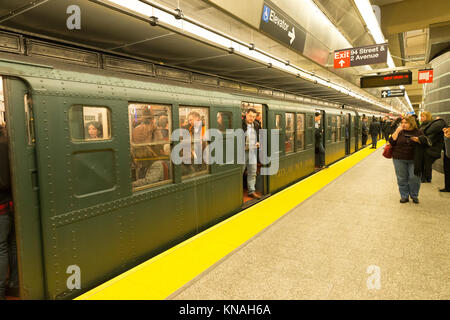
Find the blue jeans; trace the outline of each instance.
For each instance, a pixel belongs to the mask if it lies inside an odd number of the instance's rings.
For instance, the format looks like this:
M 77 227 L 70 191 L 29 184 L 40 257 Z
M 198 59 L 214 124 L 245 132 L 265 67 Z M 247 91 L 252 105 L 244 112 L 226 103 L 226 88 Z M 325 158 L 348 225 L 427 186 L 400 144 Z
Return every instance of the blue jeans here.
M 18 287 L 19 285 L 18 279 L 17 256 L 16 241 L 14 229 L 13 217 L 11 212 L 4 214 L 0 215 L 0 297 L 5 297 L 5 291 L 7 287 Z M 9 271 L 9 285 L 7 279 L 8 269 Z
M 396 172 L 397 180 L 398 185 L 400 194 L 402 199 L 408 199 L 410 195 L 412 198 L 418 198 L 420 187 L 421 182 L 420 178 L 414 174 L 414 165 L 413 160 L 407 160 L 393 159 L 395 171 Z
M 247 172 L 247 184 L 248 194 L 254 193 L 255 191 L 256 178 L 257 168 L 257 151 L 255 150 L 256 151 L 250 150 L 252 151 L 246 151 L 245 153 L 245 157 Z
M 374 134 L 376 135 L 372 135 L 372 147 L 375 148 L 377 147 L 377 139 L 378 135 Z

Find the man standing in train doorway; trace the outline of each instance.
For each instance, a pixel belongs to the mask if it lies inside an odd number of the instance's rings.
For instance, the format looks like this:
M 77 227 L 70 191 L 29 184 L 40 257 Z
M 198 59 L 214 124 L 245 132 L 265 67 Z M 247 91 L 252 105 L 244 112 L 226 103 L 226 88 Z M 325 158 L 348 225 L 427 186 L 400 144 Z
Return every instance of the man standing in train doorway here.
M 245 157 L 247 173 L 247 182 L 248 196 L 257 199 L 261 198 L 256 194 L 255 184 L 256 186 L 257 162 L 257 153 L 259 146 L 259 131 L 260 127 L 259 123 L 255 120 L 257 115 L 257 111 L 250 107 L 247 111 L 242 123 L 242 128 L 245 134 Z
M 320 123 L 321 121 L 321 117 L 322 117 L 320 112 L 316 112 L 315 115 L 315 163 L 316 167 L 321 169 L 322 168 L 326 167 L 325 164 L 325 150 L 323 144 L 323 128 Z
M 17 253 L 13 219 L 13 207 L 11 189 L 9 163 L 8 140 L 5 126 L 0 124 L 0 300 L 4 300 L 7 295 L 19 297 L 18 269 L 17 266 Z

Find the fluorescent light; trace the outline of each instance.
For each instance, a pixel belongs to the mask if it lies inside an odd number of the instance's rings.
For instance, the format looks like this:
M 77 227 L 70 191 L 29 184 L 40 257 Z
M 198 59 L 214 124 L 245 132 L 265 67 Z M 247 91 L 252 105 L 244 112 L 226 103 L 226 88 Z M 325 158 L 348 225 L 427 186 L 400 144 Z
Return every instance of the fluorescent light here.
M 148 17 L 152 16 L 157 17 L 159 21 L 190 34 L 200 37 L 226 49 L 233 48 L 235 51 L 259 61 L 295 75 L 331 88 L 337 91 L 384 108 L 389 111 L 390 106 L 380 103 L 358 93 L 353 92 L 342 86 L 314 75 L 309 72 L 291 64 L 287 65 L 279 60 L 273 58 L 269 55 L 256 50 L 251 50 L 246 46 L 238 43 L 216 33 L 183 19 L 179 20 L 172 15 L 159 9 L 153 7 L 138 0 L 106 0 L 133 11 L 141 15 Z M 318 13 L 324 15 L 322 11 L 316 6 Z M 339 31 L 327 18 L 330 25 Z

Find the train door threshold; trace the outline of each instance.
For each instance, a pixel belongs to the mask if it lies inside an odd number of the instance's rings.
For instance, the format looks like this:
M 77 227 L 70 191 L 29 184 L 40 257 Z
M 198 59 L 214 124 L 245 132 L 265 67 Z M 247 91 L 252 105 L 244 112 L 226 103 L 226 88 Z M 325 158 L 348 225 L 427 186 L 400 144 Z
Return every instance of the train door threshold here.
M 243 203 L 241 207 L 242 210 L 246 209 L 269 197 L 273 194 L 268 194 L 260 195 L 262 196 L 258 199 L 254 199 L 248 200 Z

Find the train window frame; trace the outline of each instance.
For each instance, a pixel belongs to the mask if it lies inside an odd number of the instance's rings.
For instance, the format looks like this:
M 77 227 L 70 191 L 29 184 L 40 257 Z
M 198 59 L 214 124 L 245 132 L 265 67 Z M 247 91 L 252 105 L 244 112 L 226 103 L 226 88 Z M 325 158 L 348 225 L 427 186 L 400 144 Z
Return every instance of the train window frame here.
M 295 120 L 296 120 L 294 112 L 285 112 L 285 133 L 284 138 L 285 136 L 284 146 L 285 154 L 289 154 L 294 152 L 295 150 Z M 288 115 L 290 119 L 291 117 L 291 126 L 292 127 L 288 128 Z M 288 149 L 288 141 L 292 141 L 290 149 Z
M 202 143 L 202 166 L 205 165 L 205 169 L 187 174 L 183 172 L 187 166 L 191 166 L 196 164 L 190 164 L 188 165 L 183 163 L 179 166 L 181 166 L 181 177 L 182 181 L 191 179 L 199 176 L 208 175 L 210 171 L 211 166 L 207 163 L 205 163 L 205 159 L 203 159 L 203 154 L 205 150 L 209 145 L 210 142 L 206 140 L 203 140 L 203 136 L 201 139 Z M 204 122 L 205 132 L 211 128 L 211 118 L 210 120 L 211 108 L 208 106 L 203 106 L 180 104 L 178 108 L 179 126 L 180 130 L 184 127 L 181 122 L 181 109 L 191 109 L 186 115 L 187 118 L 191 112 L 200 109 L 204 109 L 206 112 L 202 115 L 206 115 L 207 117 L 206 121 Z M 195 139 L 191 139 L 191 150 L 194 150 L 194 145 L 196 141 Z M 180 142 L 183 140 L 180 138 Z M 203 128 L 202 131 L 203 134 Z
M 332 115 L 331 118 L 331 142 L 333 143 L 337 142 L 337 122 L 336 118 L 337 119 L 336 115 Z
M 73 143 L 87 143 L 100 142 L 111 141 L 113 136 L 112 133 L 112 113 L 111 109 L 107 106 L 103 105 L 94 105 L 76 104 L 72 104 L 69 108 L 68 113 L 70 138 Z M 106 121 L 101 120 L 103 138 L 88 138 L 89 132 L 90 123 L 94 121 L 99 123 L 99 120 L 92 120 L 86 121 L 85 114 L 85 108 L 96 109 L 104 109 L 106 112 Z M 74 137 L 74 127 L 72 123 L 76 121 L 74 113 L 74 108 L 78 108 L 76 107 L 81 107 L 83 112 L 81 120 L 83 125 L 83 138 Z M 104 126 L 105 122 L 107 125 L 107 132 L 108 136 L 105 138 L 105 133 Z
M 336 127 L 337 125 L 337 141 L 342 141 L 342 117 L 343 116 L 339 115 L 337 117 Z
M 131 184 L 133 192 L 150 189 L 160 186 L 174 183 L 174 176 L 171 155 L 172 150 L 171 137 L 173 125 L 172 122 L 172 112 L 173 106 L 169 104 L 138 102 L 128 102 L 128 113 L 129 135 L 130 151 L 131 163 L 130 172 L 136 176 L 140 175 L 138 172 L 145 168 L 144 176 L 140 178 L 132 179 Z M 137 142 L 133 141 L 135 137 L 133 131 L 143 123 L 133 125 L 133 121 L 137 122 L 138 113 L 136 111 L 137 106 L 145 109 L 146 105 L 152 112 L 151 117 L 153 125 L 156 126 L 152 133 L 153 134 L 157 130 L 160 118 L 159 117 L 157 122 L 153 113 L 152 107 L 159 108 L 166 112 L 161 116 L 167 116 L 167 121 L 164 130 L 168 130 L 167 135 L 167 139 L 154 141 L 142 142 Z M 132 168 L 136 158 L 132 151 L 138 148 L 149 148 L 154 155 L 156 146 L 161 146 L 163 147 L 159 150 L 164 154 L 156 155 L 154 161 L 147 164 L 147 168 L 135 166 L 135 168 Z M 160 176 L 163 175 L 163 180 L 161 180 L 140 185 L 137 183 L 140 179 L 142 184 L 144 182 L 147 176 L 147 171 L 151 169 L 157 162 L 160 166 L 154 167 L 160 171 Z M 141 161 L 152 161 L 145 158 Z M 145 116 L 141 114 L 141 120 Z M 129 111 L 134 108 L 134 112 Z M 168 156 L 168 161 L 164 158 Z M 166 151 L 167 147 L 168 145 L 168 151 Z
M 304 113 L 296 113 L 296 116 L 295 121 L 296 119 L 295 126 L 295 149 L 296 151 L 300 151 L 305 150 L 305 128 L 306 114 Z M 302 133 L 301 137 L 302 137 L 301 141 L 302 141 L 301 147 L 300 148 L 298 143 L 299 133 L 300 133 Z M 298 123 L 299 125 L 298 119 L 301 118 L 302 120 L 300 129 L 302 129 L 303 130 L 299 130 Z
M 279 130 L 281 131 L 282 129 L 281 116 L 282 118 L 281 114 L 276 114 L 275 117 L 275 124 L 274 128 Z
M 217 111 L 216 114 L 217 128 L 222 134 L 226 134 L 226 130 L 229 129 L 233 129 L 233 112 L 231 111 Z M 218 118 L 219 114 L 223 117 L 224 114 L 228 115 L 229 121 L 229 127 L 224 126 L 222 129 L 219 127 L 219 123 Z

